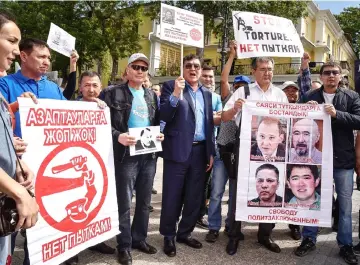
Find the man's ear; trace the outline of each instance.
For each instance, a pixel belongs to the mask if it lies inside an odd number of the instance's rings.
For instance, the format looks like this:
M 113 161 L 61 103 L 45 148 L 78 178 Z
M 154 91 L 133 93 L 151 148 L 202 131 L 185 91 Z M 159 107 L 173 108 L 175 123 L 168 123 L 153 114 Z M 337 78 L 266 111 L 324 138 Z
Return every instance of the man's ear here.
M 20 55 L 20 58 L 22 62 L 26 62 L 27 60 L 28 55 L 25 51 L 21 51 L 19 57 Z
M 284 140 L 284 134 L 282 134 L 278 137 L 280 137 L 282 143 Z
M 319 187 L 318 186 L 320 182 L 320 177 L 316 179 L 315 182 L 315 187 Z

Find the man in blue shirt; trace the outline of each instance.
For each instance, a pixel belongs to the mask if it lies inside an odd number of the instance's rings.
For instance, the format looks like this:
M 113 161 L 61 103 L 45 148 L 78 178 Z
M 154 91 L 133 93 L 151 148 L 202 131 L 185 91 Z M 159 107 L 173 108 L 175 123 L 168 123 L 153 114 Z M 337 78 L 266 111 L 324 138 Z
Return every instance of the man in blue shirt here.
M 51 57 L 49 48 L 46 42 L 35 39 L 24 39 L 19 46 L 20 50 L 21 68 L 17 73 L 6 76 L 0 79 L 0 91 L 6 100 L 10 103 L 17 101 L 17 98 L 21 96 L 36 98 L 56 99 L 61 100 L 66 100 L 59 86 L 53 82 L 48 80 L 45 74 L 49 69 Z M 21 137 L 20 118 L 19 112 L 15 112 L 16 120 L 16 126 L 14 132 L 16 136 Z
M 183 57 L 183 77 L 179 77 L 175 80 L 164 82 L 160 99 L 160 119 L 166 122 L 164 131 L 165 139 L 163 143 L 163 157 L 164 161 L 163 178 L 163 191 L 160 224 L 160 232 L 164 237 L 164 253 L 172 258 L 177 254 L 174 240 L 176 235 L 177 242 L 185 244 L 193 248 L 202 248 L 202 244 L 191 236 L 199 216 L 205 181 L 205 171 L 211 170 L 215 153 L 214 144 L 214 127 L 212 105 L 212 96 L 210 91 L 198 83 L 201 75 L 201 65 L 200 58 L 194 54 Z M 182 215 L 179 225 L 176 225 L 181 213 Z

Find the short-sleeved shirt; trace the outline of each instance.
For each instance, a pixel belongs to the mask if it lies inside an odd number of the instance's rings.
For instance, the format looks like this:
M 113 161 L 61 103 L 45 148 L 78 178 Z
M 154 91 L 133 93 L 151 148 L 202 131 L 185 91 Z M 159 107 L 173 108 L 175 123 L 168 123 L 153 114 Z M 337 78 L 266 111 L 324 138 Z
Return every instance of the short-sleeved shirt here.
M 31 92 L 38 98 L 48 99 L 67 100 L 63 95 L 61 88 L 53 82 L 48 80 L 46 76 L 42 76 L 39 82 L 24 76 L 21 72 L 21 69 L 17 73 L 10 75 L 4 77 L 0 79 L 0 91 L 6 100 L 10 103 L 15 102 L 19 96 L 25 92 Z M 21 136 L 20 118 L 19 112 L 15 113 L 16 120 L 16 124 L 14 132 L 16 136 L 22 137 Z
M 265 93 L 259 86 L 256 81 L 255 83 L 249 85 L 250 94 L 247 98 L 247 100 L 267 101 L 272 102 L 277 102 L 288 103 L 288 99 L 285 93 L 279 88 L 271 84 L 267 91 Z M 236 101 L 236 100 L 240 98 L 245 99 L 245 94 L 244 87 L 239 87 L 241 88 L 237 89 L 229 99 L 224 107 L 224 111 L 226 111 L 233 108 Z M 241 117 L 241 111 L 239 111 L 234 117 L 235 120 L 237 125 L 239 125 Z
M 222 109 L 222 104 L 220 95 L 219 95 L 214 92 L 212 94 L 212 105 L 213 111 L 221 111 Z

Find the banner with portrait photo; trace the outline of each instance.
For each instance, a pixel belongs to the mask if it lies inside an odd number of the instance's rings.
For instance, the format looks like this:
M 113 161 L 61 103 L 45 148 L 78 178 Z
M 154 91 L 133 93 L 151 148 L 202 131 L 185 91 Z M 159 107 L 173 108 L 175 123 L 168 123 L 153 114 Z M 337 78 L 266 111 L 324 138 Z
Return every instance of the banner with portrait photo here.
M 331 227 L 332 198 L 333 190 L 333 154 L 330 116 L 325 113 L 323 105 L 291 104 L 273 102 L 246 101 L 242 110 L 239 158 L 236 215 L 236 220 L 260 223 L 284 223 L 327 227 Z
M 160 126 L 149 126 L 147 127 L 129 128 L 129 135 L 135 137 L 136 143 L 135 145 L 130 146 L 130 156 L 133 156 L 143 154 L 158 152 L 162 151 L 162 146 L 161 142 L 157 140 L 157 138 L 160 134 Z

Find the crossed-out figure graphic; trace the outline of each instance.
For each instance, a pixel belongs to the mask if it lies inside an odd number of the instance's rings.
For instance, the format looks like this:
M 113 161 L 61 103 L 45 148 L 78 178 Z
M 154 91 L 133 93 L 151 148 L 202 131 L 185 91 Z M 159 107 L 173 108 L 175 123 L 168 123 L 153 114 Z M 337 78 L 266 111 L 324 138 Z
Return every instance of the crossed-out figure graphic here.
M 72 158 L 69 162 L 52 167 L 51 171 L 54 174 L 58 174 L 65 171 L 73 169 L 77 172 L 82 172 L 80 177 L 76 178 L 45 177 L 43 181 L 49 183 L 42 183 L 52 188 L 48 188 L 48 194 L 44 194 L 44 196 L 77 188 L 81 187 L 86 185 L 87 191 L 84 198 L 81 198 L 70 203 L 65 208 L 67 215 L 64 219 L 58 223 L 64 223 L 71 225 L 71 222 L 80 223 L 86 220 L 88 216 L 88 212 L 89 208 L 97 193 L 95 185 L 94 186 L 95 175 L 93 171 L 88 169 L 86 162 L 87 162 L 87 156 L 77 156 Z

